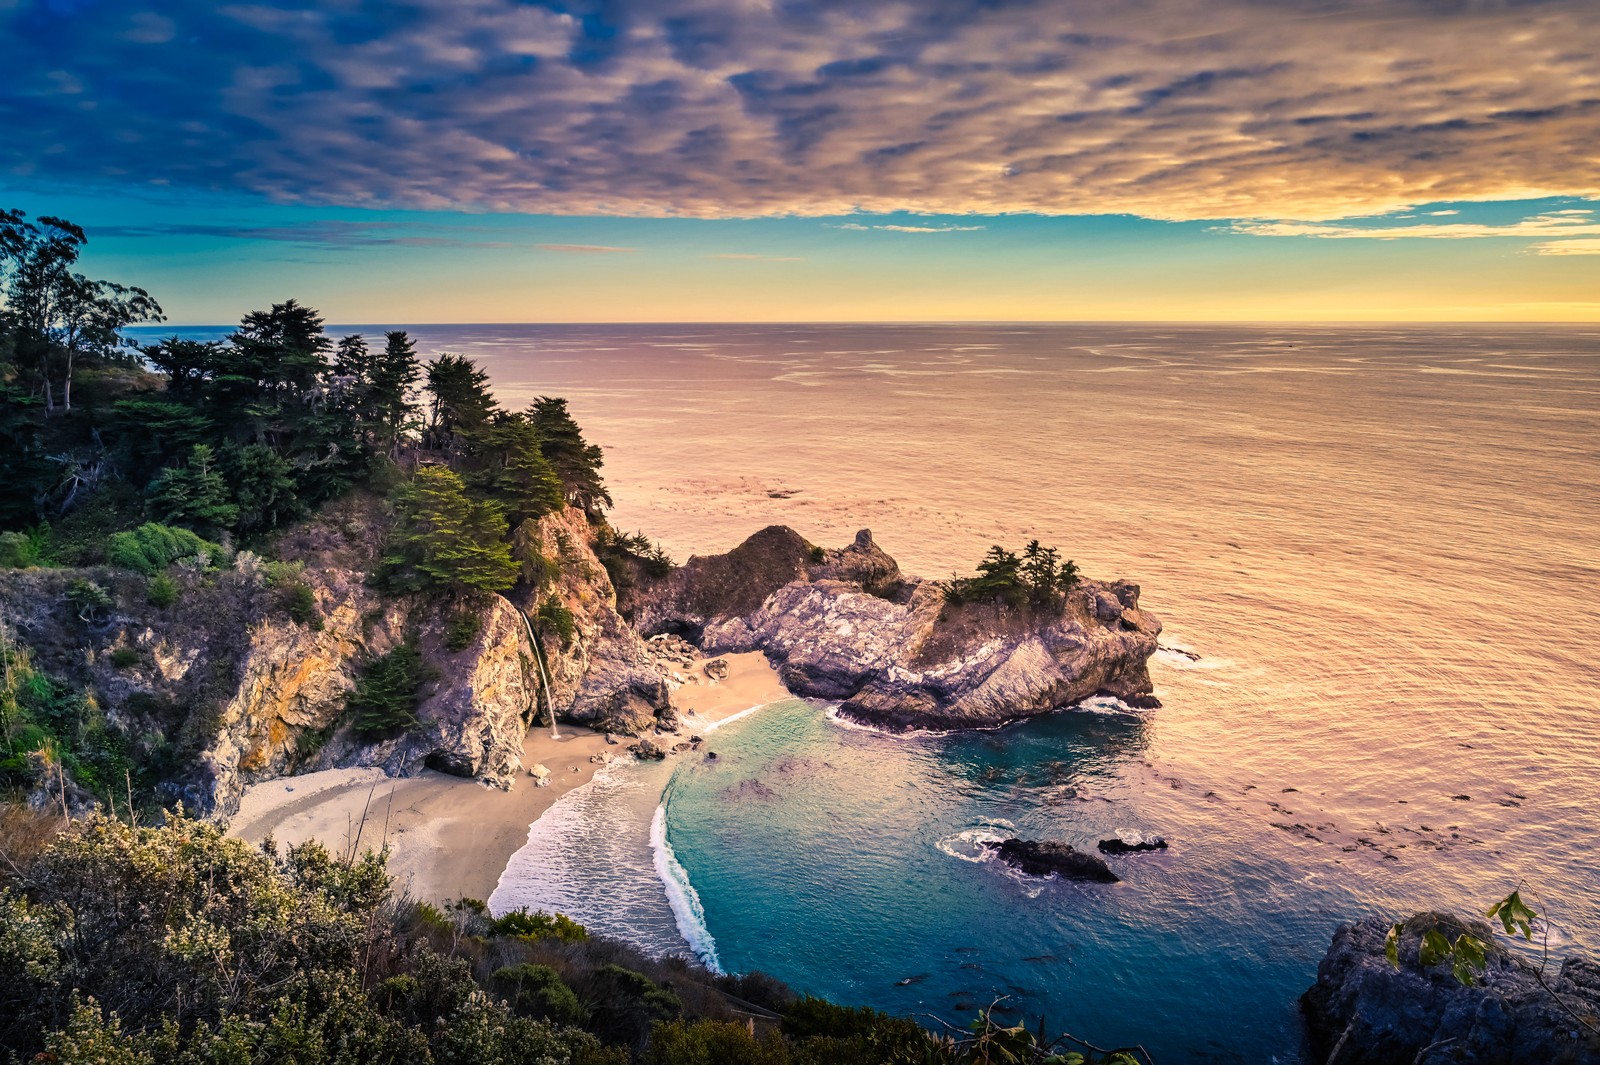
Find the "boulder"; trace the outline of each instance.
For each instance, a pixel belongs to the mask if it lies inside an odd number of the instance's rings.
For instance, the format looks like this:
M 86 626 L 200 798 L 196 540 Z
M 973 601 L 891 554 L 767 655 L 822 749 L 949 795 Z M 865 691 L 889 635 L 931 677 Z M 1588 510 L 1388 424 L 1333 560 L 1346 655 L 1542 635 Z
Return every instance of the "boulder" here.
M 706 662 L 704 666 L 704 672 L 711 680 L 722 681 L 728 677 L 730 669 L 729 663 L 723 658 L 718 658 Z
M 1433 912 L 1416 914 L 1403 923 L 1395 967 L 1384 954 L 1390 924 L 1375 917 L 1339 926 L 1317 972 L 1317 981 L 1300 999 L 1314 1060 L 1332 1065 L 1450 1065 L 1533 1062 L 1571 1065 L 1600 1063 L 1600 1037 L 1582 1026 L 1562 1005 L 1591 1020 L 1600 1014 L 1600 965 L 1573 957 L 1543 978 L 1549 989 L 1541 986 L 1537 968 L 1496 943 L 1488 925 Z M 1424 967 L 1421 962 L 1421 940 L 1427 931 L 1439 931 L 1451 941 L 1466 932 L 1489 944 L 1487 968 L 1470 987 L 1458 982 L 1447 961 Z
M 1153 837 L 1147 840 L 1142 839 L 1131 842 L 1119 838 L 1098 841 L 1097 848 L 1101 853 L 1116 855 L 1122 855 L 1155 851 L 1169 849 L 1166 841 L 1160 837 Z
M 552 773 L 544 764 L 540 763 L 528 768 L 527 772 L 529 776 L 533 778 L 536 787 L 544 787 L 549 785 Z
M 983 846 L 996 852 L 1000 859 L 1025 874 L 1042 877 L 1053 875 L 1063 879 L 1108 883 L 1113 883 L 1119 880 L 1104 860 L 1095 855 L 1080 851 L 1068 844 L 1051 841 L 1032 841 L 1013 838 L 1002 841 L 988 841 Z
M 648 738 L 644 738 L 628 748 L 638 760 L 664 760 L 668 752 Z

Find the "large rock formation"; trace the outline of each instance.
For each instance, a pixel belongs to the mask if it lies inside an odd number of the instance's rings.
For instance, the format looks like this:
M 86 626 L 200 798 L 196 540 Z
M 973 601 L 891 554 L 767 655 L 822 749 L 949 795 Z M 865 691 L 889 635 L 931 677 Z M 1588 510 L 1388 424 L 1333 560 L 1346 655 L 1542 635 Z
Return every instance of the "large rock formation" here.
M 1301 999 L 1315 1059 L 1328 1065 L 1495 1065 L 1600 1063 L 1600 1039 L 1573 1014 L 1595 1026 L 1600 1020 L 1600 965 L 1572 958 L 1545 973 L 1547 988 L 1540 985 L 1536 967 L 1495 944 L 1487 924 L 1461 921 L 1436 913 L 1423 913 L 1405 921 L 1396 967 L 1384 956 L 1389 924 L 1373 917 L 1339 927 L 1319 968 L 1316 983 Z M 1421 939 L 1427 930 L 1439 930 L 1451 941 L 1465 931 L 1490 944 L 1487 971 L 1471 986 L 1462 986 L 1445 962 L 1424 969 L 1420 956 Z
M 517 606 L 534 616 L 551 595 L 573 616 L 573 636 L 565 641 L 555 638 L 545 640 L 554 707 L 558 716 L 605 731 L 635 734 L 659 722 L 671 723 L 670 690 L 639 634 L 618 614 L 615 588 L 592 546 L 592 530 L 582 510 L 568 507 L 518 531 L 518 549 L 522 552 L 535 551 L 555 564 L 553 580 L 538 594 L 522 586 L 511 594 Z
M 1032 841 L 1014 838 L 1001 841 L 991 841 L 984 844 L 986 848 L 995 852 L 1002 861 L 1028 875 L 1039 877 L 1057 876 L 1061 879 L 1106 883 L 1116 883 L 1120 879 L 1112 872 L 1105 860 L 1096 855 L 1080 851 L 1068 844 L 1055 841 Z
M 1060 611 L 984 604 L 946 605 L 941 583 L 905 576 L 865 529 L 845 549 L 822 550 L 788 527 L 765 528 L 725 555 L 693 558 L 662 581 L 632 596 L 633 621 L 642 633 L 675 632 L 688 636 L 712 654 L 763 650 L 796 695 L 842 700 L 843 715 L 893 729 L 989 727 L 1055 709 L 1104 692 L 1150 706 L 1152 687 L 1146 665 L 1162 626 L 1139 608 L 1136 584 L 1081 581 Z

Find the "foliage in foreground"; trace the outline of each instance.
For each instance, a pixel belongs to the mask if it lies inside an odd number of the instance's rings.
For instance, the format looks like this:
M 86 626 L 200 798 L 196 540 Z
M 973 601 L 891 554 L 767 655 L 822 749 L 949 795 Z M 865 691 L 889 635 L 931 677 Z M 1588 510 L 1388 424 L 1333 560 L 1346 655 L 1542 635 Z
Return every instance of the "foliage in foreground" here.
M 41 816 L 0 806 L 0 1045 L 20 1059 L 107 1065 L 243 1065 L 268 1062 L 531 1065 L 1065 1065 L 1086 1061 L 1132 1063 L 1133 1057 L 1062 1051 L 1022 1029 L 1003 1027 L 985 1015 L 958 1037 L 933 1037 L 911 1020 L 801 997 L 766 976 L 717 977 L 677 959 L 651 960 L 557 915 L 520 912 L 495 917 L 471 899 L 444 909 L 394 898 L 383 853 L 336 857 L 314 842 L 280 851 L 270 840 L 258 850 L 206 823 L 175 816 L 162 827 L 137 827 L 97 814 L 47 841 Z

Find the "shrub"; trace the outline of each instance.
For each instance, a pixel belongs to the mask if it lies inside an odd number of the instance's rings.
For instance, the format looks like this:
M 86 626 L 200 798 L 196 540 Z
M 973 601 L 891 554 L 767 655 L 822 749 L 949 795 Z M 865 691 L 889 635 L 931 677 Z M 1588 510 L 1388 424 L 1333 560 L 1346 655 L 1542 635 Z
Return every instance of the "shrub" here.
M 280 601 L 285 611 L 293 622 L 310 628 L 314 631 L 320 631 L 323 627 L 323 620 L 318 610 L 313 589 L 305 581 L 293 580 L 280 585 Z
M 40 526 L 26 532 L 0 532 L 0 567 L 25 568 L 44 565 L 49 545 L 49 526 Z
M 512 1009 L 522 1015 L 563 1025 L 578 1025 L 584 1020 L 584 1012 L 575 993 L 563 982 L 555 971 L 547 966 L 526 963 L 499 969 L 491 976 L 491 986 L 504 996 Z
M 541 910 L 530 913 L 525 907 L 507 913 L 489 922 L 488 935 L 536 938 L 550 937 L 570 942 L 580 942 L 588 939 L 588 933 L 584 926 L 562 914 L 551 914 Z
M 113 666 L 121 671 L 138 665 L 142 657 L 137 649 L 130 646 L 121 646 L 113 649 L 110 655 L 110 661 Z
M 477 638 L 482 629 L 482 616 L 470 609 L 462 609 L 455 612 L 447 622 L 444 638 L 445 645 L 451 652 L 460 652 L 470 646 Z
M 147 597 L 150 604 L 160 609 L 164 609 L 171 606 L 177 601 L 179 594 L 179 587 L 173 579 L 164 573 L 158 573 L 150 581 L 147 588 Z
M 409 641 L 368 662 L 347 698 L 347 711 L 354 716 L 353 726 L 358 735 L 368 738 L 389 734 L 415 725 L 421 686 L 431 677 L 415 644 Z
M 542 632 L 555 635 L 563 648 L 569 646 L 573 639 L 576 631 L 574 614 L 553 594 L 547 597 L 540 606 L 536 616 L 538 627 Z
M 190 530 L 154 523 L 146 523 L 135 529 L 116 533 L 110 539 L 106 554 L 111 564 L 152 576 L 181 558 L 204 556 L 209 566 L 223 557 L 224 551 L 220 546 L 205 540 Z
M 809 549 L 809 555 L 811 562 L 818 564 L 823 563 L 826 559 L 826 551 L 821 545 L 812 545 Z
M 642 1060 L 645 1065 L 790 1065 L 797 1060 L 779 1033 L 771 1030 L 759 1039 L 751 1027 L 735 1022 L 703 1020 L 694 1022 L 675 1021 L 657 1026 L 653 1034 L 650 1047 Z
M 581 983 L 582 999 L 589 1007 L 591 1029 L 605 1041 L 626 1044 L 639 1051 L 644 1047 L 653 1025 L 678 1018 L 682 1011 L 682 1001 L 669 989 L 660 986 L 643 974 L 613 963 L 604 965 Z
M 93 581 L 85 579 L 77 579 L 70 584 L 67 593 L 67 600 L 80 619 L 87 622 L 96 622 L 104 619 L 115 605 L 113 597 L 104 587 Z

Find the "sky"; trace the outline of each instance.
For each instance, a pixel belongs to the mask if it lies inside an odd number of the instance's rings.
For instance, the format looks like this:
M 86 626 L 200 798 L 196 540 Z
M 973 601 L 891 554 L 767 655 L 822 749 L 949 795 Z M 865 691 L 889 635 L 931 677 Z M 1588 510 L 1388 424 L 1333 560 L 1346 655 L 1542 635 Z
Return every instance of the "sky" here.
M 1591 0 L 556 0 L 274 3 L 0 0 L 0 206 L 69 218 L 89 230 L 86 271 L 150 289 L 175 324 L 218 324 L 292 296 L 338 322 L 1022 320 L 1600 321 L 1600 23 Z

